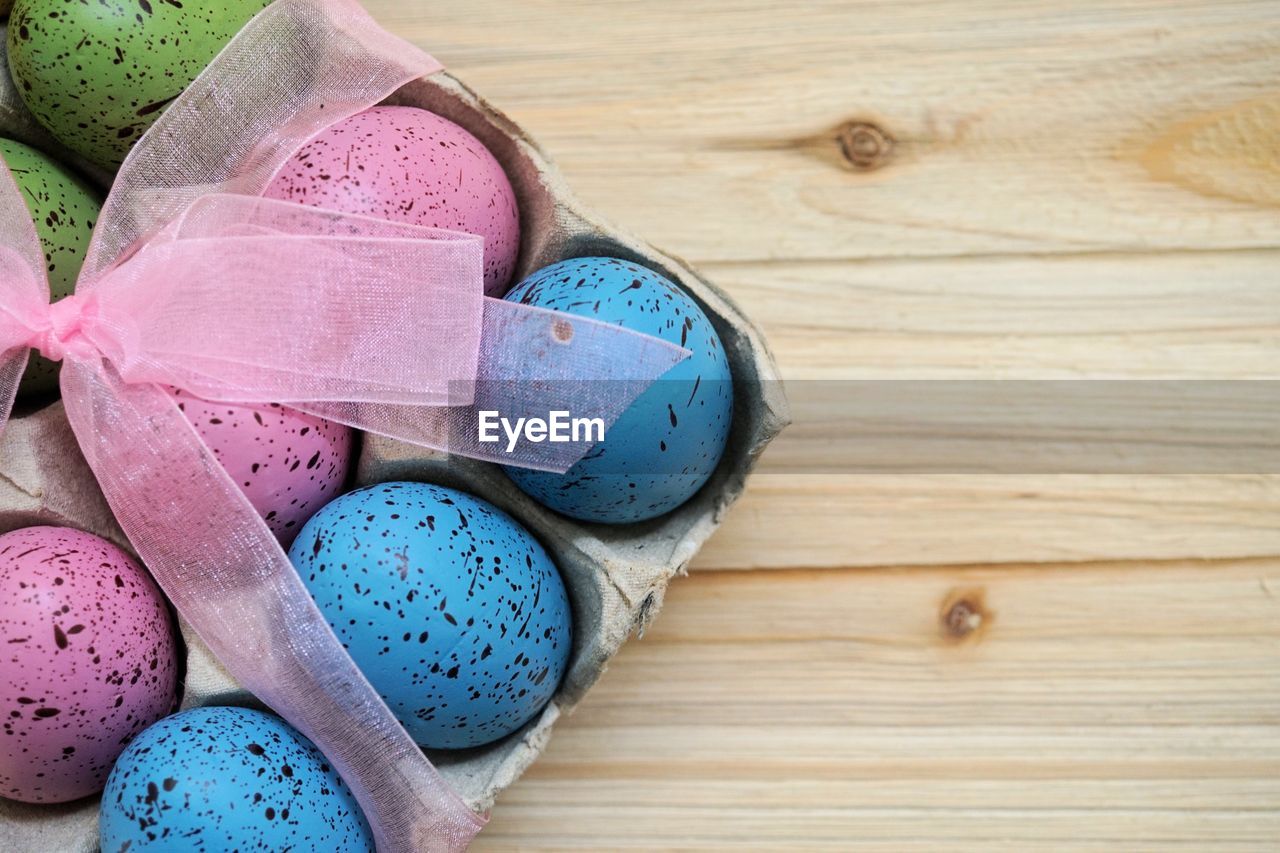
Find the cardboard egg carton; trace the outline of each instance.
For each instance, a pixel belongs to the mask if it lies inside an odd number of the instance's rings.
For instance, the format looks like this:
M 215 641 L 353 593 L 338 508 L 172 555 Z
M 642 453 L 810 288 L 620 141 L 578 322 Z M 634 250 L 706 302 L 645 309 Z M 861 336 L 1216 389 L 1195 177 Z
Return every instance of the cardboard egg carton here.
M 499 466 L 435 452 L 376 436 L 365 436 L 355 473 L 356 485 L 395 480 L 416 480 L 451 486 L 485 498 L 513 515 L 541 541 L 561 569 L 571 599 L 575 621 L 574 644 L 567 672 L 552 702 L 521 730 L 493 744 L 466 750 L 429 753 L 445 777 L 473 808 L 483 811 L 528 768 L 544 749 L 555 721 L 578 704 L 628 637 L 641 633 L 660 608 L 668 583 L 685 568 L 740 495 L 759 454 L 790 420 L 778 373 L 761 333 L 727 296 L 683 262 L 605 224 L 576 201 L 557 169 L 524 131 L 448 73 L 441 72 L 404 86 L 388 103 L 421 107 L 453 120 L 477 136 L 503 164 L 516 191 L 522 218 L 522 245 L 515 281 L 559 259 L 607 255 L 642 264 L 677 282 L 706 312 L 725 346 L 734 379 L 734 421 L 725 455 L 709 482 L 689 502 L 657 520 L 617 527 L 573 521 L 537 504 L 512 484 Z M 73 525 L 123 542 L 64 421 L 58 404 L 12 422 L 0 446 L 0 524 L 6 529 L 38 523 Z M 89 852 L 97 849 L 96 798 L 63 806 L 28 806 L 0 801 L 0 849 Z M 254 705 L 256 701 L 224 672 L 200 641 L 183 626 L 187 650 L 184 708 L 216 704 Z M 0 135 L 31 126 L 6 74 L 0 78 Z M 40 145 L 38 130 L 27 138 Z

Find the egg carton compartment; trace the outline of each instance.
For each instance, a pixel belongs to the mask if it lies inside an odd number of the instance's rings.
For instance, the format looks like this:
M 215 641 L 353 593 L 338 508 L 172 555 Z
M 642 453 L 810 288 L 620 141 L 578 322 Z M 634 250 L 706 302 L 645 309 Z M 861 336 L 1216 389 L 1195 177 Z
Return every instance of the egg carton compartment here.
M 578 522 L 541 506 L 514 486 L 499 466 L 433 451 L 376 436 L 365 436 L 354 476 L 356 486 L 395 480 L 430 482 L 461 489 L 493 502 L 527 527 L 545 546 L 564 576 L 574 612 L 574 642 L 568 670 L 553 700 L 524 728 L 493 744 L 466 750 L 428 752 L 447 780 L 473 808 L 483 811 L 529 767 L 544 749 L 556 719 L 579 703 L 623 643 L 643 629 L 659 610 L 669 581 L 684 569 L 743 490 L 747 476 L 764 448 L 790 420 L 777 369 L 760 332 L 727 296 L 681 261 L 600 221 L 577 202 L 556 167 L 518 126 L 445 71 L 406 85 L 386 103 L 428 109 L 465 127 L 490 149 L 506 169 L 520 205 L 522 241 L 514 282 L 559 260 L 596 255 L 615 257 L 653 269 L 680 285 L 705 311 L 726 349 L 734 382 L 733 422 L 727 449 L 712 477 L 690 501 L 659 519 L 616 526 Z M 6 530 L 31 524 L 60 524 L 78 527 L 126 545 L 79 454 L 58 403 L 12 420 L 0 446 L 0 528 Z M 97 797 L 59 806 L 31 806 L 0 800 L 0 850 L 50 850 L 89 853 L 97 849 Z M 191 630 L 179 621 L 188 654 L 182 708 L 224 704 L 261 706 L 231 679 Z M 0 75 L 0 134 L 26 140 L 56 156 L 65 153 L 34 129 L 6 73 Z

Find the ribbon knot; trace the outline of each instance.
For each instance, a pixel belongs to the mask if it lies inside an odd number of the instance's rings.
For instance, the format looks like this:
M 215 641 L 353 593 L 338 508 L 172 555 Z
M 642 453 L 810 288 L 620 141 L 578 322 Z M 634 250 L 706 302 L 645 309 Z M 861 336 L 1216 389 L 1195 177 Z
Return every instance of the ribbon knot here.
M 34 326 L 28 344 L 47 359 L 57 362 L 69 358 L 82 360 L 90 358 L 98 353 L 98 348 L 85 332 L 86 320 L 92 312 L 90 294 L 72 294 L 47 306 L 40 319 Z

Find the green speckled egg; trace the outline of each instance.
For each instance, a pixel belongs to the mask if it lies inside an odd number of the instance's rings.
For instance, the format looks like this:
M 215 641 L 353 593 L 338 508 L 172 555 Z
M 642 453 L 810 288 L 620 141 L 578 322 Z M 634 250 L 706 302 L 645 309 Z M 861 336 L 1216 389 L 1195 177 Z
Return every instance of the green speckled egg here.
M 116 169 L 141 135 L 253 15 L 269 5 L 270 0 L 16 0 L 8 28 L 9 63 L 20 94 L 34 115 L 65 145 L 103 168 Z
M 85 182 L 51 158 L 35 149 L 15 141 L 0 138 L 0 155 L 10 170 L 31 214 L 45 254 L 52 300 L 57 300 L 72 293 L 90 242 L 101 204 L 100 196 Z M 57 386 L 58 366 L 33 352 L 18 393 L 23 396 L 52 392 Z

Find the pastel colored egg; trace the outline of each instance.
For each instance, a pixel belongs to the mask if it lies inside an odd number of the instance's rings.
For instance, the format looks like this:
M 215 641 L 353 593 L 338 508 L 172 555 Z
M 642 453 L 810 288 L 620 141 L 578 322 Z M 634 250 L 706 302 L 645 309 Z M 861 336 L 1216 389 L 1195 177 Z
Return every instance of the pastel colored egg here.
M 100 846 L 103 853 L 194 851 L 336 851 L 355 853 L 375 851 L 371 832 L 350 790 L 312 743 L 278 717 L 256 710 L 228 707 L 206 707 L 183 712 L 155 724 L 139 735 L 120 757 L 104 791 L 99 814 Z
M 60 142 L 106 170 L 118 167 L 134 143 L 252 16 L 270 4 L 270 0 L 101 0 L 80 3 L 64 0 L 15 0 L 8 28 L 9 63 L 19 94 L 33 114 Z
M 427 111 L 411 107 L 391 106 L 368 109 L 332 126 L 299 150 L 277 175 L 266 192 L 266 197 L 425 226 L 483 235 L 485 292 L 494 297 L 505 292 L 513 275 L 520 243 L 520 221 L 514 190 L 500 163 L 475 136 L 451 121 Z
M 563 261 L 539 270 L 514 287 L 505 299 L 591 318 L 661 338 L 689 349 L 693 355 L 670 370 L 641 395 L 605 433 L 605 438 L 565 474 L 556 474 L 509 467 L 505 470 L 516 485 L 539 502 L 565 515 L 588 521 L 618 524 L 647 520 L 669 512 L 691 498 L 711 476 L 723 454 L 731 427 L 733 399 L 732 379 L 724 348 L 713 326 L 698 305 L 674 283 L 646 267 L 613 258 L 589 257 Z
M 66 802 L 100 791 L 117 756 L 136 734 L 171 711 L 176 703 L 178 663 L 175 634 L 166 602 L 148 574 L 120 548 L 94 535 L 67 528 L 41 526 L 21 529 L 0 536 L 0 727 L 0 796 L 32 803 Z
M 200 399 L 177 389 L 169 389 L 182 412 L 286 548 L 312 514 L 340 493 L 349 469 L 354 447 L 354 431 L 349 427 L 276 404 L 260 405 L 217 403 Z
M 363 672 L 416 742 L 425 747 L 458 748 L 485 744 L 513 732 L 536 715 L 554 694 L 568 662 L 573 622 L 566 590 L 555 565 L 537 540 L 508 515 L 485 501 L 452 489 L 422 483 L 392 482 L 370 486 L 340 497 L 314 516 L 295 541 L 289 555 L 326 619 Z
M 16 141 L 0 138 L 0 156 L 8 167 L 32 217 L 44 253 L 52 301 L 60 299 L 72 293 L 89 245 L 101 205 L 100 195 L 78 176 L 42 152 Z M 45 359 L 33 350 L 19 389 L 20 394 L 27 397 L 54 392 L 57 388 L 58 365 Z

